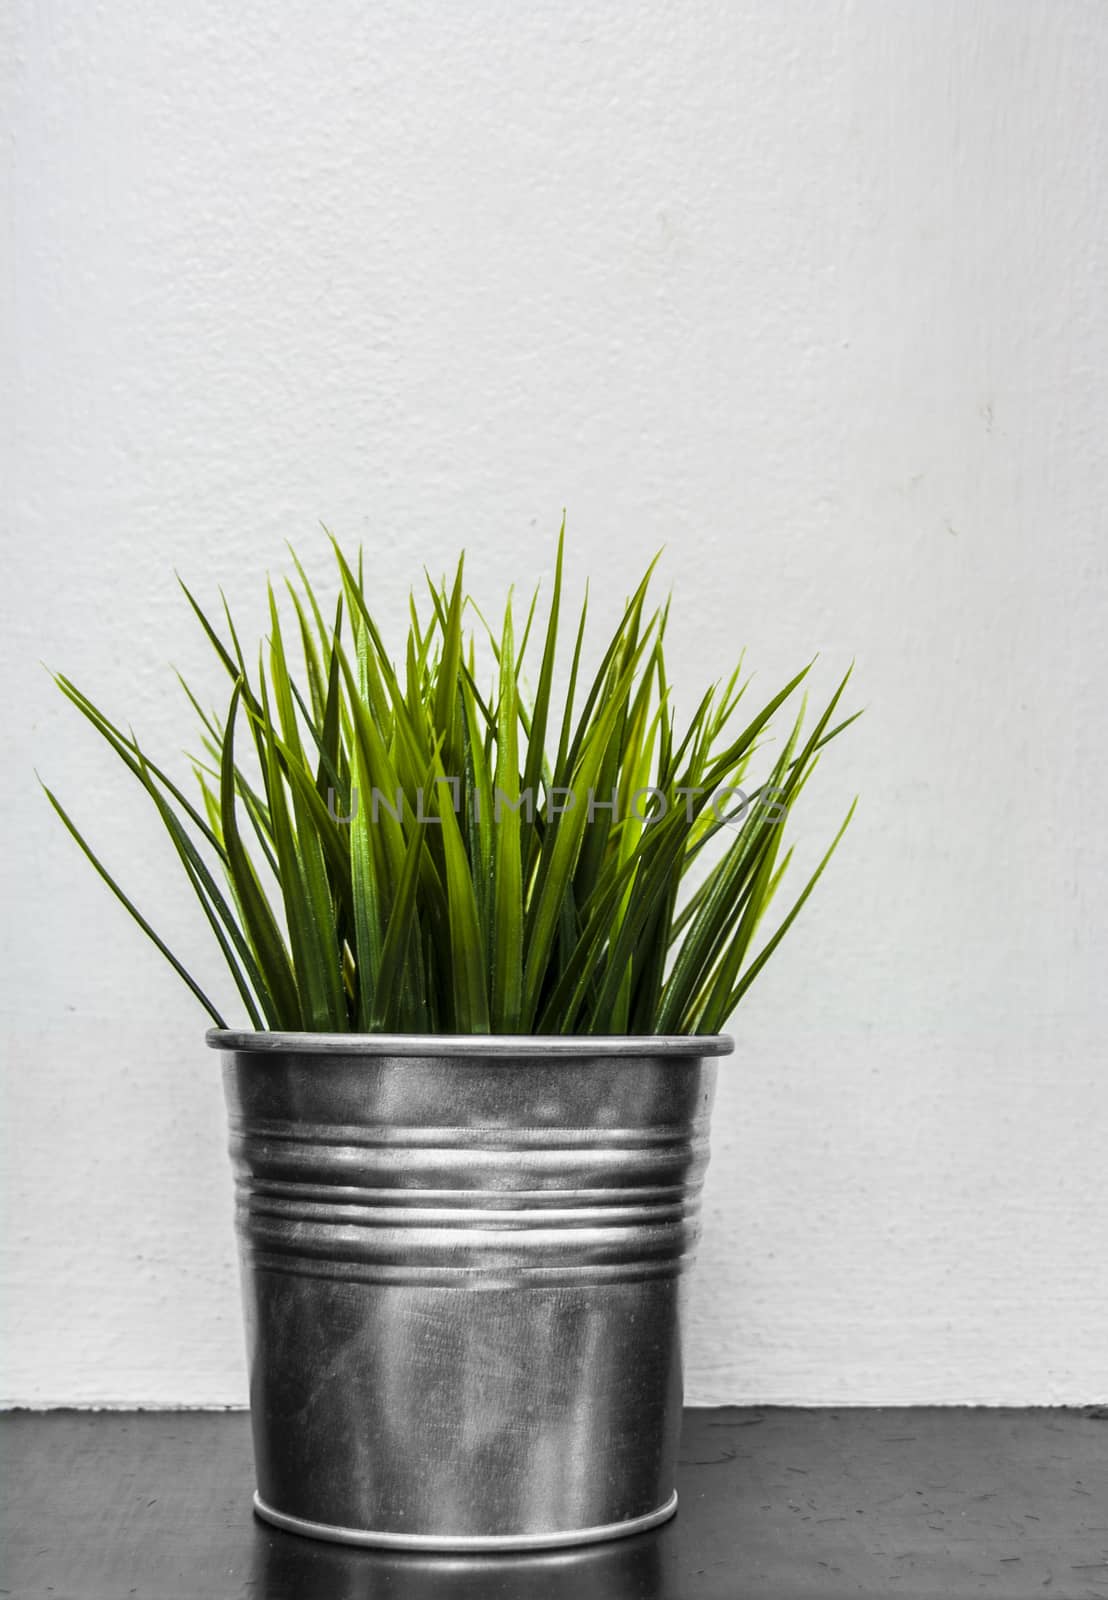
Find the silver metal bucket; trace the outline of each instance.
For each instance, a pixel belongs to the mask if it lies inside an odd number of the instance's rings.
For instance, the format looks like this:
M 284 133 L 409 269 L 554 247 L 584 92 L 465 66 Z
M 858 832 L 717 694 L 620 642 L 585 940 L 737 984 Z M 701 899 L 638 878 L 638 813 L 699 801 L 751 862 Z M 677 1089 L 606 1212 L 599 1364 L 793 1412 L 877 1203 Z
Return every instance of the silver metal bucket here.
M 685 1274 L 695 1248 L 716 1063 L 733 1045 L 729 1037 L 540 1038 L 235 1033 L 213 1029 L 208 1042 L 221 1050 L 235 1173 L 259 1513 L 273 1523 L 316 1537 L 368 1545 L 426 1550 L 526 1550 L 586 1543 L 641 1531 L 671 1516 L 682 1399 L 682 1314 Z

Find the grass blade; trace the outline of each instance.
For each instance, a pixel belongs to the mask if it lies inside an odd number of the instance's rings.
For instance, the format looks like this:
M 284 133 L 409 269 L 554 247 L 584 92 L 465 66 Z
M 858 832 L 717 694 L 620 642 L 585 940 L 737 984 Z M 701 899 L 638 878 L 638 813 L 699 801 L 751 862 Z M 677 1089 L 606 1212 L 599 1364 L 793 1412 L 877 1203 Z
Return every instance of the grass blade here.
M 40 779 L 40 783 L 50 803 L 97 873 L 142 930 L 182 979 L 208 1013 L 217 1028 L 226 1029 L 227 1023 L 210 999 L 111 876 L 77 828 L 55 795 Z
M 518 749 L 518 712 L 510 598 L 505 614 L 500 656 L 499 699 L 497 717 L 497 760 L 494 803 L 495 860 L 493 914 L 494 933 L 491 978 L 491 1023 L 493 1032 L 518 1032 L 522 1001 L 522 960 L 523 932 L 521 810 L 528 800 L 526 787 L 521 800 Z

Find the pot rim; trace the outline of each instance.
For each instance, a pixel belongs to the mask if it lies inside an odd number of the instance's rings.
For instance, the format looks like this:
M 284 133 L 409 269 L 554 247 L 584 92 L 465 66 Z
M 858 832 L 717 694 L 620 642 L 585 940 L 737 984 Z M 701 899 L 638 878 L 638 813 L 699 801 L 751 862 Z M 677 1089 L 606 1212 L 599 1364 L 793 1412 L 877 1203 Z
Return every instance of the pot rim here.
M 728 1055 L 735 1049 L 732 1035 L 550 1035 L 291 1032 L 211 1028 L 205 1035 L 207 1046 L 218 1050 L 268 1052 L 292 1051 L 330 1056 L 351 1055 L 406 1057 L 526 1058 L 639 1057 L 703 1057 Z

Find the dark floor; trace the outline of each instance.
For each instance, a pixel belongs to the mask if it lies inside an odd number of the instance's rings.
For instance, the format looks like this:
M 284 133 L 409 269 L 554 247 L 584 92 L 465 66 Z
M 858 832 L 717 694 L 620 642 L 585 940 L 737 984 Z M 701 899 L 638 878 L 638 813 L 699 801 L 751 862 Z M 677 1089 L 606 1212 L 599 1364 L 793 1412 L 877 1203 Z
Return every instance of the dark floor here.
M 723 1600 L 783 1600 L 801 1596 L 1004 1597 L 1108 1600 L 1108 1411 L 888 1410 L 727 1410 L 686 1412 L 677 1519 L 658 1531 L 585 1551 L 526 1558 L 436 1558 L 379 1554 L 313 1542 L 266 1527 L 251 1515 L 252 1469 L 247 1416 L 240 1413 L 15 1413 L 0 1419 L 10 1528 L 0 1594 L 61 1600 L 374 1600 L 489 1600 L 533 1596 L 548 1600 Z

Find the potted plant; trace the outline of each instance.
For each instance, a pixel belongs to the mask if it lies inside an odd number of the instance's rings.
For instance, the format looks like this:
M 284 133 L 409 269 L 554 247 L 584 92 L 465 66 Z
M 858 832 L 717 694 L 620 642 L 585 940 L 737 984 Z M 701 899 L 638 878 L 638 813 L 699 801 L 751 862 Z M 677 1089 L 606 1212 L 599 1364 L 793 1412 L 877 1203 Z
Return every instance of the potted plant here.
M 299 563 L 288 587 L 300 664 L 271 586 L 269 636 L 256 665 L 245 656 L 226 601 L 219 627 L 184 590 L 231 683 L 225 713 L 209 713 L 185 685 L 199 724 L 195 799 L 63 674 L 57 684 L 109 743 L 154 804 L 223 954 L 249 1028 L 233 1028 L 102 865 L 52 792 L 46 794 L 88 858 L 208 1011 L 222 1061 L 236 1185 L 260 1515 L 297 1531 L 347 1542 L 426 1549 L 537 1549 L 632 1533 L 671 1516 L 681 1400 L 681 1310 L 705 1167 L 716 1058 L 733 1047 L 720 1031 L 797 916 L 843 830 L 768 938 L 755 940 L 787 866 L 784 825 L 823 748 L 851 719 L 834 721 L 846 678 L 808 730 L 802 708 L 757 786 L 743 788 L 753 756 L 808 669 L 748 716 L 738 669 L 678 727 L 665 672 L 666 607 L 647 610 L 648 569 L 586 686 L 582 669 L 587 597 L 574 633 L 565 703 L 555 710 L 553 688 L 562 609 L 563 537 L 532 696 L 521 670 L 537 609 L 532 600 L 518 646 L 511 601 L 495 634 L 466 596 L 462 570 L 412 605 L 403 655 L 395 666 L 375 619 L 365 572 L 334 544 L 340 592 L 330 621 Z

